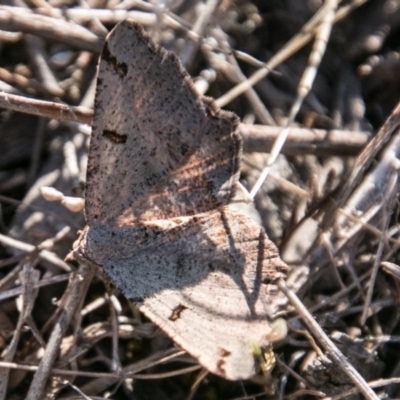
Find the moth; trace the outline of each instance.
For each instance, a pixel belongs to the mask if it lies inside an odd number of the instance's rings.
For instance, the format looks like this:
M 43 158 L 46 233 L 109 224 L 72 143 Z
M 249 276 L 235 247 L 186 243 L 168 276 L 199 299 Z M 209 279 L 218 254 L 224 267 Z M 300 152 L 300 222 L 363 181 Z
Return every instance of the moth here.
M 276 310 L 276 281 L 286 276 L 287 266 L 279 257 L 277 249 L 258 225 L 231 204 L 238 179 L 242 146 L 238 128 L 239 120 L 235 114 L 218 109 L 211 99 L 199 95 L 177 57 L 156 45 L 140 26 L 128 20 L 118 24 L 106 39 L 100 60 L 91 140 L 88 161 L 85 214 L 88 222 L 73 253 L 78 261 L 100 266 L 113 284 L 150 319 L 209 371 L 230 380 L 245 379 L 257 373 L 254 347 L 267 345 L 272 319 Z

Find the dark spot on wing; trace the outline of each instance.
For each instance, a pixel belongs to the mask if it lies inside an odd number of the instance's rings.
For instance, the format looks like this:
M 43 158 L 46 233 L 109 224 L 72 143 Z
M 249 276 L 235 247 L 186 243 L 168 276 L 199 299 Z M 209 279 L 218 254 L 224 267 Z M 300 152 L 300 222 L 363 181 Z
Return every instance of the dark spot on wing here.
M 224 358 L 228 357 L 228 356 L 232 353 L 227 350 L 223 348 L 220 348 L 218 352 L 219 359 L 217 362 L 217 367 L 224 375 L 225 373 L 225 364 L 226 362 Z
M 122 76 L 126 76 L 128 71 L 128 68 L 126 64 L 122 62 L 119 62 L 117 65 L 118 69 L 118 73 Z
M 180 304 L 174 308 L 170 317 L 169 316 L 169 320 L 174 321 L 178 320 L 180 317 L 182 312 L 187 309 L 187 307 L 181 304 Z
M 104 136 L 114 143 L 126 143 L 127 137 L 128 136 L 124 134 L 120 134 L 114 131 L 108 130 L 104 130 L 103 132 L 103 136 Z
M 103 47 L 101 58 L 108 62 L 112 62 L 113 58 L 114 59 L 116 58 L 112 55 L 111 54 L 108 47 L 108 43 L 105 43 Z
M 224 358 L 230 355 L 231 353 L 231 352 L 223 348 L 219 348 L 218 355 L 223 358 Z
M 123 78 L 127 75 L 128 69 L 127 64 L 123 62 L 118 62 L 117 58 L 113 55 L 111 53 L 108 47 L 109 46 L 106 42 L 103 48 L 102 57 L 103 60 L 107 61 L 111 68 L 119 75 Z

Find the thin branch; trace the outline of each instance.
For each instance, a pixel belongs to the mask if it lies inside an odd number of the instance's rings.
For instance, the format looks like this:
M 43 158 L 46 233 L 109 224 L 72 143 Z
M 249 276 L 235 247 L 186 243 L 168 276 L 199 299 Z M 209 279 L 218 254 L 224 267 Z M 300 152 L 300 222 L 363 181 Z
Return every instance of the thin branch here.
M 20 31 L 37 35 L 75 47 L 78 49 L 87 50 L 99 54 L 102 48 L 104 38 L 100 38 L 85 28 L 74 23 L 68 22 L 64 20 L 40 15 L 31 12 L 23 8 L 0 6 L 0 29 L 11 31 Z
M 316 321 L 293 291 L 288 288 L 285 282 L 281 279 L 278 283 L 279 288 L 289 300 L 292 305 L 301 316 L 303 320 L 325 350 L 334 361 L 348 376 L 367 399 L 372 400 L 379 400 L 379 397 L 374 392 L 355 368 L 350 364 L 346 358 L 333 343 L 321 327 Z
M 347 155 L 351 156 L 359 153 L 368 142 L 371 133 L 365 132 L 352 132 L 344 130 L 331 130 L 296 128 L 291 128 L 286 142 L 282 150 L 285 155 L 294 155 L 307 153 L 319 155 L 330 155 L 334 154 Z M 53 118 L 58 120 L 86 124 L 90 125 L 92 120 L 93 110 L 80 106 L 76 107 L 63 104 L 40 100 L 4 93 L 0 93 L 0 108 L 4 108 L 48 118 Z M 261 125 L 243 124 L 242 122 L 240 129 L 243 139 L 244 152 L 266 152 L 270 151 L 275 140 L 281 131 L 281 127 Z

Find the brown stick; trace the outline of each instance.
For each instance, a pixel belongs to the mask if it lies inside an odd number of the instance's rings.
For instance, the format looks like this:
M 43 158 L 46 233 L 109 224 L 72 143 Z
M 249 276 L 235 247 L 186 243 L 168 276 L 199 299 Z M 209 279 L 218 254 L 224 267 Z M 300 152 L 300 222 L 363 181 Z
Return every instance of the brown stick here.
M 355 132 L 336 130 L 329 131 L 317 129 L 291 128 L 288 138 L 283 149 L 283 154 L 292 155 L 308 153 L 320 155 L 334 154 L 347 155 L 355 155 L 360 152 L 368 142 L 370 135 L 368 132 Z M 0 93 L 0 108 L 4 108 L 49 118 L 86 124 L 91 124 L 93 111 L 84 107 L 75 107 L 57 103 L 27 98 L 22 96 Z M 272 145 L 282 128 L 274 126 L 241 124 L 240 129 L 243 139 L 245 152 L 267 152 L 271 149 Z
M 48 341 L 46 349 L 38 369 L 35 374 L 26 398 L 28 400 L 37 400 L 43 397 L 43 393 L 45 385 L 51 373 L 60 350 L 61 341 L 76 311 L 81 305 L 94 272 L 92 267 L 82 265 L 77 273 L 71 275 L 70 281 L 61 303 L 63 307 L 57 322 L 54 327 L 51 335 Z
M 97 53 L 100 53 L 103 43 L 103 38 L 100 38 L 82 26 L 59 19 L 35 14 L 21 8 L 15 9 L 11 7 L 0 6 L 0 29 L 8 31 L 20 31 L 37 35 L 81 49 Z
M 304 305 L 294 292 L 289 289 L 284 281 L 280 279 L 278 286 L 288 299 L 292 305 L 301 316 L 306 325 L 315 336 L 324 349 L 334 361 L 353 382 L 366 399 L 373 400 L 378 400 L 379 398 L 369 386 L 362 376 L 359 373 L 347 360 L 344 356 L 329 338 L 320 326 L 308 311 Z
M 368 132 L 359 132 L 340 130 L 306 129 L 304 128 L 291 128 L 286 142 L 283 148 L 283 154 L 288 155 L 297 155 L 306 153 L 310 153 L 320 155 L 336 154 L 345 155 L 357 155 L 369 141 L 370 135 Z M 274 126 L 241 124 L 240 129 L 243 139 L 245 152 L 269 152 L 275 139 L 283 128 Z
M 82 107 L 75 107 L 57 103 L 33 99 L 21 96 L 18 96 L 5 93 L 0 93 L 0 108 L 4 108 L 20 112 L 23 112 L 48 118 L 52 118 L 63 121 L 78 122 L 78 123 L 91 124 L 92 116 L 93 112 L 90 109 Z

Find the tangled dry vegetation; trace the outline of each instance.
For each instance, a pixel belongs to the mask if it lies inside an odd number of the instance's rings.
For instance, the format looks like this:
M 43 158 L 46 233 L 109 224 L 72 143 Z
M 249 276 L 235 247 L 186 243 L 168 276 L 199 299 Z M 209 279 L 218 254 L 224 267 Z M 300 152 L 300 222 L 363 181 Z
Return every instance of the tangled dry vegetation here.
M 400 397 L 399 301 L 398 230 L 398 169 L 400 108 L 396 108 L 400 91 L 400 0 L 308 1 L 304 0 L 268 1 L 257 0 L 188 1 L 92 0 L 76 2 L 68 0 L 8 0 L 0 5 L 0 190 L 1 211 L 0 266 L 0 399 L 41 399 L 46 398 L 181 399 L 348 398 L 391 399 Z M 263 373 L 246 382 L 229 382 L 205 372 L 129 303 L 115 288 L 108 288 L 101 273 L 89 274 L 64 260 L 84 223 L 83 212 L 72 213 L 58 202 L 45 202 L 38 188 L 51 185 L 67 196 L 83 196 L 86 160 L 98 57 L 108 30 L 128 16 L 146 27 L 160 44 L 177 53 L 200 89 L 216 99 L 218 106 L 233 110 L 243 119 L 240 128 L 245 143 L 240 181 L 250 191 L 271 160 L 271 151 L 278 156 L 253 200 L 266 230 L 291 268 L 285 294 L 289 299 L 283 310 L 290 328 L 287 337 L 274 345 L 276 363 L 269 381 Z M 283 128 L 289 123 L 291 128 L 282 148 L 275 143 L 287 133 Z M 310 84 L 311 92 L 301 99 Z

